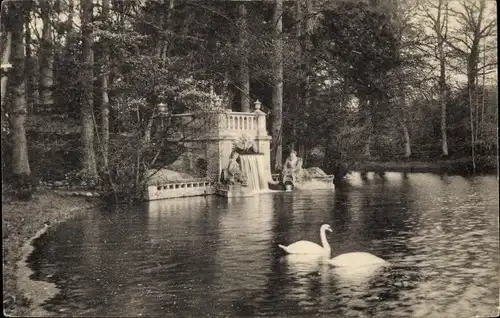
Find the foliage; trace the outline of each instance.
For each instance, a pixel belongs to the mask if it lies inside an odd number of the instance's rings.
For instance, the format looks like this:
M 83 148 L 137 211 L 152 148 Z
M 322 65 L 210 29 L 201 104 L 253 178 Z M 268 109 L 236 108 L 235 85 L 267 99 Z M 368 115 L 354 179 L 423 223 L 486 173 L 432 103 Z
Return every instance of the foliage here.
M 273 2 L 247 2 L 248 45 L 242 53 L 239 46 L 238 1 L 172 1 L 147 0 L 143 1 L 112 1 L 109 16 L 103 17 L 102 1 L 94 1 L 92 29 L 94 69 L 93 87 L 94 119 L 101 183 L 104 192 L 120 201 L 127 197 L 138 198 L 147 180 L 145 171 L 162 168 L 175 160 L 184 150 L 183 140 L 178 136 L 189 123 L 169 124 L 172 114 L 191 112 L 196 120 L 209 118 L 208 114 L 219 113 L 229 108 L 239 110 L 239 65 L 240 55 L 248 53 L 250 70 L 251 100 L 262 99 L 265 113 L 270 109 L 272 77 L 271 68 Z M 432 34 L 418 24 L 417 8 L 409 0 L 392 8 L 388 1 L 371 2 L 361 1 L 315 1 L 311 44 L 305 35 L 296 36 L 297 28 L 303 28 L 304 21 L 296 21 L 295 4 L 284 1 L 283 19 L 283 69 L 284 73 L 283 136 L 285 145 L 303 145 L 310 156 L 317 150 L 323 155 L 323 169 L 332 173 L 341 162 L 348 166 L 367 159 L 362 147 L 370 140 L 373 160 L 399 160 L 403 153 L 402 124 L 408 129 L 414 159 L 435 160 L 440 154 L 440 109 L 436 77 Z M 38 107 L 27 115 L 28 145 L 35 177 L 43 179 L 79 178 L 75 171 L 57 172 L 57 168 L 77 164 L 69 159 L 79 159 L 82 149 L 78 139 L 61 137 L 61 130 L 70 125 L 78 132 L 81 106 L 85 101 L 83 95 L 82 32 L 78 19 L 69 23 L 69 10 L 76 1 L 60 0 L 49 14 L 54 32 L 54 107 L 47 112 L 60 114 L 65 125 L 49 118 L 37 120 Z M 471 74 L 466 56 L 474 57 L 475 79 L 468 79 L 477 86 L 472 107 L 465 83 L 455 84 L 450 78 L 447 90 L 447 128 L 450 157 L 469 157 L 472 142 L 477 151 L 480 164 L 490 165 L 497 152 L 497 88 L 481 82 L 480 76 L 496 64 L 491 41 L 482 46 L 475 42 L 475 52 L 467 51 L 458 35 L 465 32 L 472 40 L 474 35 L 463 14 L 453 11 L 451 15 L 458 24 L 451 30 L 446 63 L 455 73 Z M 100 126 L 101 80 L 104 74 L 109 75 L 110 134 L 108 163 L 105 164 Z M 30 4 L 32 65 L 41 60 L 40 35 L 34 22 L 41 14 L 38 1 Z M 10 117 L 9 108 L 2 105 L 2 151 L 4 172 L 10 167 L 8 138 Z M 491 34 L 495 26 L 489 16 L 482 22 L 476 17 L 471 21 Z M 464 1 L 462 7 L 479 13 L 473 1 Z M 304 76 L 308 79 L 308 103 L 304 99 Z M 251 147 L 244 137 L 237 147 L 244 150 Z M 431 2 L 421 4 L 427 11 L 432 10 Z M 161 103 L 168 106 L 165 113 L 157 106 Z M 80 8 L 77 3 L 72 12 L 76 17 Z M 36 91 L 40 74 L 34 74 Z M 474 124 L 469 123 L 472 108 Z

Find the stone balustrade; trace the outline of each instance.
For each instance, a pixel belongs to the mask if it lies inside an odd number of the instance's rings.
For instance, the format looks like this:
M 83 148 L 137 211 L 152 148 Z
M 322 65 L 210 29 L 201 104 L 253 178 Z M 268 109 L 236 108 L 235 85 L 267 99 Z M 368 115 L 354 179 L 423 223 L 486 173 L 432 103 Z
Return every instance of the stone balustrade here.
M 215 193 L 215 182 L 204 178 L 202 179 L 197 179 L 177 181 L 168 182 L 164 182 L 160 184 L 149 184 L 147 191 L 147 196 L 146 200 L 156 200 L 169 198 L 184 197 L 204 195 L 210 195 Z
M 227 112 L 221 113 L 208 114 L 201 118 L 188 113 L 172 115 L 172 122 L 177 123 L 184 133 L 190 135 L 193 139 L 200 138 L 208 134 L 227 135 L 240 135 L 245 134 L 250 136 L 263 135 L 267 135 L 266 122 L 265 114 L 256 112 L 252 113 L 248 112 Z
M 258 122 L 256 114 L 252 113 L 232 112 L 227 114 L 224 130 L 240 132 L 247 132 L 254 135 L 260 127 L 258 127 Z

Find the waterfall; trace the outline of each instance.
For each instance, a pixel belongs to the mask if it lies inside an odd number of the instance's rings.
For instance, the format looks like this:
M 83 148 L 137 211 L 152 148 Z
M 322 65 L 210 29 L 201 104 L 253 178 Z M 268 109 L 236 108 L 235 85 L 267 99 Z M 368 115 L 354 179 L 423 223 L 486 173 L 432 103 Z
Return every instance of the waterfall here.
M 254 191 L 269 190 L 268 182 L 271 181 L 270 176 L 266 176 L 266 165 L 264 159 L 264 155 L 240 155 L 241 169 L 243 174 L 246 176 L 247 180 L 248 187 Z

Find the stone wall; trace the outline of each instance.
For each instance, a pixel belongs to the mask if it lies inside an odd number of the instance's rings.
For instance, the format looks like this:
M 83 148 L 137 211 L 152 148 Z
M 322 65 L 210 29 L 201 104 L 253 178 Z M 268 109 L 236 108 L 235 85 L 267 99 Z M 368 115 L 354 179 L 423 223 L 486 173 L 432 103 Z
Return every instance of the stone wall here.
M 207 142 L 199 141 L 197 142 L 186 142 L 185 147 L 186 151 L 181 154 L 174 162 L 167 167 L 167 169 L 183 173 L 186 173 L 194 177 L 198 178 L 207 177 L 207 168 L 206 166 L 208 158 L 207 157 Z
M 271 137 L 268 135 L 266 127 L 266 114 L 260 111 L 260 104 L 257 100 L 255 112 L 229 112 L 209 114 L 201 118 L 189 114 L 173 115 L 171 121 L 181 124 L 183 128 L 177 137 L 185 140 L 185 146 L 186 150 L 175 162 L 168 166 L 168 169 L 184 173 L 188 173 L 194 177 L 205 177 L 216 182 L 220 177 L 222 170 L 226 168 L 229 162 L 229 157 L 233 149 L 234 142 L 242 136 L 250 137 L 254 142 L 257 152 L 264 154 L 267 164 L 265 168 L 267 175 L 271 176 L 270 163 L 270 143 Z M 206 169 L 202 166 L 206 165 Z

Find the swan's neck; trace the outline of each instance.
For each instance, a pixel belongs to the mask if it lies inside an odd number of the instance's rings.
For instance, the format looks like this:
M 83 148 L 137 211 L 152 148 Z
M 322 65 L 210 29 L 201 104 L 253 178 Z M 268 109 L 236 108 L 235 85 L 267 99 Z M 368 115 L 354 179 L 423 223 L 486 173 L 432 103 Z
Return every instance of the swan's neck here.
M 325 251 L 325 252 L 329 253 L 331 250 L 331 248 L 327 240 L 326 235 L 326 231 L 325 229 L 321 229 L 320 233 L 321 241 L 323 247 Z

